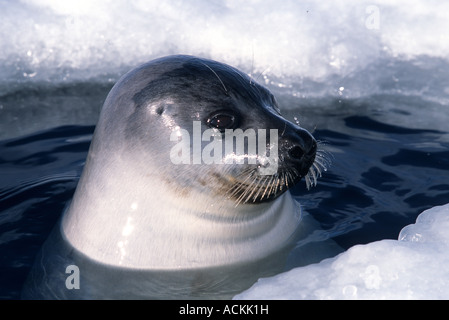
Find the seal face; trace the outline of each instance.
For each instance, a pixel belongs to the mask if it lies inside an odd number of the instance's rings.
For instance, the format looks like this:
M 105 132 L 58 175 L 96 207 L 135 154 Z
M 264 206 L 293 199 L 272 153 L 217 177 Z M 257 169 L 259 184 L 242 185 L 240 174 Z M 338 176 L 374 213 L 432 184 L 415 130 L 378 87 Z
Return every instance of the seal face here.
M 157 127 L 159 132 L 173 131 L 177 128 L 191 129 L 194 121 L 201 123 L 203 129 L 214 128 L 224 135 L 226 131 L 238 129 L 245 133 L 249 129 L 257 133 L 261 129 L 267 131 L 266 140 L 270 142 L 270 133 L 274 128 L 279 134 L 277 171 L 269 175 L 260 174 L 261 163 L 229 166 L 225 168 L 213 168 L 211 175 L 221 187 L 221 191 L 239 203 L 251 202 L 256 203 L 275 199 L 307 174 L 315 159 L 317 144 L 314 138 L 305 130 L 282 118 L 275 97 L 265 88 L 256 83 L 245 74 L 234 68 L 214 61 L 182 56 L 169 57 L 156 62 L 159 68 L 167 66 L 155 79 L 148 82 L 144 88 L 132 96 L 135 108 L 128 124 L 128 138 L 133 141 L 138 137 L 144 145 L 148 145 L 148 132 L 144 125 L 151 119 L 153 128 Z M 182 183 L 180 177 L 185 176 L 184 172 L 189 171 L 188 180 L 180 188 L 192 188 L 192 181 L 203 181 L 200 176 L 192 177 L 189 168 L 181 166 L 171 169 L 173 180 Z M 159 154 L 158 164 L 166 162 L 166 154 Z M 142 132 L 136 132 L 136 128 L 142 128 Z M 229 156 L 229 152 L 223 152 L 224 156 Z
M 310 133 L 282 117 L 274 96 L 265 88 L 237 69 L 219 62 L 188 56 L 169 56 L 149 62 L 129 72 L 118 81 L 107 97 L 98 122 L 85 167 L 73 200 L 62 221 L 62 234 L 72 246 L 90 258 L 106 264 L 129 268 L 165 269 L 209 267 L 257 260 L 274 252 L 286 244 L 300 220 L 299 208 L 286 190 L 305 177 L 308 184 L 313 184 L 324 165 L 317 157 L 317 143 Z M 256 152 L 249 146 L 254 136 L 257 142 Z M 244 145 L 240 150 L 237 141 Z

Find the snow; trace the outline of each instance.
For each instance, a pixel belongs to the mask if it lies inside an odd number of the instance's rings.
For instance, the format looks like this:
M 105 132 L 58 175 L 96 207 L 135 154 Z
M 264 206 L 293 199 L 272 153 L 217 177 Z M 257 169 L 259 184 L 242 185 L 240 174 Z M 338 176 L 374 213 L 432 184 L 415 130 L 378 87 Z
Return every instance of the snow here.
M 415 224 L 409 225 L 402 229 L 397 240 L 383 240 L 363 245 L 357 245 L 335 257 L 324 260 L 319 263 L 297 268 L 270 278 L 261 279 L 251 288 L 235 297 L 235 299 L 449 299 L 449 293 L 449 222 L 449 204 L 443 206 L 433 207 L 419 215 Z

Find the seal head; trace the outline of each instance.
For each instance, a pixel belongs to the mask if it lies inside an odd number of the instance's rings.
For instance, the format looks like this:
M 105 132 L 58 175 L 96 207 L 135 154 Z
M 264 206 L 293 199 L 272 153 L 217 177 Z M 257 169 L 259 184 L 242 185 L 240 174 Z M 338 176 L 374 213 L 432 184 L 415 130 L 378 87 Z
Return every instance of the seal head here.
M 268 90 L 240 71 L 222 63 L 190 56 L 169 56 L 149 62 L 129 72 L 118 81 L 106 99 L 95 132 L 85 167 L 73 200 L 63 219 L 61 233 L 73 247 L 92 259 L 105 264 L 130 268 L 158 269 L 197 268 L 253 261 L 271 254 L 286 244 L 300 221 L 299 209 L 287 190 L 305 177 L 309 184 L 314 183 L 323 165 L 316 159 L 317 143 L 310 133 L 282 117 L 275 98 Z M 254 132 L 258 149 L 265 149 L 266 153 L 255 152 L 249 147 Z M 239 153 L 237 140 L 244 143 L 243 149 Z M 231 141 L 226 139 L 228 134 L 233 134 Z

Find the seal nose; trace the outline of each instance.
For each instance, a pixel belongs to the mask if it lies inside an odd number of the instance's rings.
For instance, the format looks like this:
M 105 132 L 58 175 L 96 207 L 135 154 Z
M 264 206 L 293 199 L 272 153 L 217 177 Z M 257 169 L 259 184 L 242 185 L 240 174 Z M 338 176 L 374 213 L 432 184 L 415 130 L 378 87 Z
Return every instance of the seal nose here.
M 282 137 L 285 139 L 283 145 L 285 152 L 285 159 L 298 169 L 301 175 L 305 175 L 314 161 L 317 149 L 317 142 L 309 132 L 303 129 L 297 129 Z
M 304 158 L 307 158 L 314 157 L 315 154 L 317 149 L 317 145 L 316 140 L 312 138 L 313 140 L 309 143 L 308 143 L 301 145 L 292 145 L 288 150 L 288 154 L 292 161 L 300 161 Z
M 303 157 L 304 153 L 303 149 L 301 147 L 297 146 L 292 146 L 288 151 L 290 157 L 294 159 L 301 159 Z

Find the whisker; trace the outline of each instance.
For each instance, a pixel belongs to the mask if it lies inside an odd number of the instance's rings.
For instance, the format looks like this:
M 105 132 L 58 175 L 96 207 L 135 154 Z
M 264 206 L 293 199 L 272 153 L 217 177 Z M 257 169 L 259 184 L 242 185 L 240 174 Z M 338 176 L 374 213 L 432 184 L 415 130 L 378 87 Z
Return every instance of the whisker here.
M 288 171 L 287 172 L 288 178 L 293 185 L 295 179 L 297 176 L 295 172 L 295 170 L 290 170 Z
M 247 169 L 238 175 L 236 178 L 239 178 L 246 175 L 245 179 L 241 182 L 239 182 L 236 184 L 232 185 L 230 189 L 228 190 L 227 195 L 232 189 L 236 189 L 228 196 L 231 198 L 234 196 L 243 189 L 243 187 L 247 180 L 251 178 L 253 170 L 249 169 Z
M 257 188 L 258 190 L 257 194 L 254 196 L 253 201 L 254 203 L 256 200 L 263 188 L 262 186 L 258 186 Z M 266 183 L 268 176 L 266 176 L 263 178 L 263 182 L 261 182 L 262 185 Z
M 275 188 L 276 183 L 275 183 L 277 180 L 277 174 L 276 174 L 274 175 L 273 176 L 273 181 L 271 182 L 271 186 L 269 191 L 268 196 L 271 196 L 272 194 L 276 194 L 272 192 L 273 188 L 274 186 Z
M 287 124 L 287 122 L 284 122 L 284 127 L 282 132 L 280 136 L 282 138 L 284 136 Z
M 228 94 L 228 91 L 225 86 L 223 82 L 216 72 L 209 66 L 206 64 L 202 62 L 201 63 L 214 73 L 217 78 L 218 78 L 222 85 L 226 94 Z
M 323 167 L 317 163 L 313 163 L 313 166 L 317 172 L 319 177 L 321 177 L 322 173 L 322 171 Z
M 318 181 L 317 180 L 317 176 L 316 173 L 315 168 L 316 167 L 312 166 L 309 171 L 308 174 L 310 173 L 312 177 L 314 182 Z
M 254 47 L 252 47 L 252 57 L 251 70 L 250 79 L 250 83 L 249 83 L 251 86 L 252 82 L 252 75 L 254 71 Z
M 236 201 L 236 203 L 235 207 L 236 207 L 240 204 L 246 193 L 246 190 L 248 189 L 244 189 L 242 193 L 239 196 Z
M 324 169 L 326 169 L 328 165 L 328 161 L 324 159 L 318 158 L 316 156 L 314 163 L 314 165 L 319 166 Z
M 271 65 L 269 66 L 261 72 L 255 80 L 257 82 L 260 77 L 269 69 L 271 68 Z
M 266 185 L 264 193 L 262 195 L 261 199 L 263 199 L 267 191 L 269 186 L 271 185 L 274 178 L 274 176 L 267 176 L 267 178 L 270 177 L 270 182 Z M 267 198 L 268 200 L 268 196 L 267 194 Z
M 280 179 L 278 175 L 276 177 L 276 186 L 275 191 L 273 195 L 277 194 L 277 191 L 280 185 Z
M 318 178 L 322 176 L 323 171 L 327 171 L 328 168 L 331 164 L 331 153 L 321 148 L 325 143 L 318 141 L 318 145 L 319 149 L 318 149 L 313 163 L 305 177 L 306 186 L 308 190 L 309 189 L 317 185 Z
M 282 172 L 281 181 L 282 183 L 280 185 L 280 191 L 282 191 L 283 187 L 289 184 L 286 183 L 286 175 L 284 171 Z
M 253 187 L 254 183 L 257 179 L 257 176 L 251 183 L 248 188 L 248 190 L 251 190 L 251 194 L 250 192 L 248 196 L 245 201 L 245 202 L 249 202 L 248 201 L 256 190 L 258 188 Z M 255 202 L 255 200 L 252 201 Z
M 244 184 L 254 175 L 255 169 L 253 168 L 249 168 L 237 176 L 237 178 L 241 177 L 246 175 L 245 179 L 241 182 L 238 182 L 238 187 L 232 192 L 231 197 L 238 194 L 239 192 L 243 191 L 238 197 L 236 201 L 236 206 L 238 206 L 246 196 L 251 189 L 250 187 L 257 179 L 257 175 L 248 187 Z M 243 201 L 247 203 L 247 200 Z

